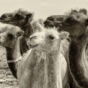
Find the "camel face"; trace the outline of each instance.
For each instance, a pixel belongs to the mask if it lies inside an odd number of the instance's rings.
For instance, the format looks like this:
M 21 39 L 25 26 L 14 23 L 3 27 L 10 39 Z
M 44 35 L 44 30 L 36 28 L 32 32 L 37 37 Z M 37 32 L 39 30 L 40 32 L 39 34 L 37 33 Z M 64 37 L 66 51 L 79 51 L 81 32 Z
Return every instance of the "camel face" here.
M 1 16 L 0 19 L 1 22 L 11 24 L 18 26 L 22 26 L 26 24 L 27 24 L 27 22 L 32 20 L 32 15 L 33 17 L 32 13 L 26 12 L 28 11 L 19 10 L 18 11 L 11 13 L 6 13 Z
M 26 38 L 30 36 L 32 34 L 33 30 L 31 25 L 32 17 L 33 19 L 33 14 L 31 13 L 20 9 L 20 10 L 15 11 L 10 13 L 9 11 L 9 13 L 5 13 L 0 16 L 0 22 L 4 23 L 9 24 L 20 27 L 22 31 L 23 29 L 24 33 L 23 37 L 20 41 L 20 45 L 21 49 L 19 50 L 21 50 L 21 54 L 22 54 L 28 50 L 29 49 L 27 45 Z M 10 45 L 12 44 L 11 48 L 12 47 L 16 45 L 14 44 L 17 42 L 13 41 L 12 43 L 12 40 L 10 43 L 10 39 L 8 42 L 7 40 L 8 44 L 3 43 L 5 44 L 5 48 L 7 45 L 10 49 L 10 50 L 7 48 L 6 47 L 7 51 L 7 60 L 9 60 L 9 57 L 12 61 L 14 58 L 12 55 L 13 52 L 11 52 L 15 49 L 12 48 L 11 50 Z M 17 74 L 17 72 L 15 68 L 15 63 L 10 63 L 12 64 L 8 63 L 9 66 L 12 72 L 13 75 L 15 75 L 13 76 L 17 78 L 16 72 Z M 6 33 L 5 37 L 7 35 Z M 16 38 L 12 39 L 14 40 Z M 13 31 L 12 29 L 11 31 Z M 13 33 L 15 33 L 14 31 Z
M 5 47 L 13 48 L 14 45 L 17 38 L 23 35 L 23 31 L 18 27 L 7 24 L 0 23 L 1 27 L 0 28 L 0 45 L 4 46 Z
M 83 35 L 86 35 L 84 34 L 88 31 L 87 30 L 86 26 L 88 18 L 86 14 L 85 15 L 83 11 L 78 11 L 80 12 L 76 11 L 72 11 L 64 20 L 62 24 L 62 26 L 61 30 L 68 31 L 72 37 L 76 37 L 77 38 Z
M 39 31 L 36 32 L 31 35 L 29 41 L 28 39 L 29 44 L 27 44 L 31 47 L 34 47 L 40 50 L 46 51 L 47 52 L 51 52 L 52 51 L 53 53 L 54 50 L 58 50 L 57 46 L 60 46 L 60 41 L 65 38 L 67 38 L 68 34 L 67 32 L 58 33 L 57 30 L 53 29 L 47 29 L 43 28 L 43 30 Z M 41 29 L 42 29 L 42 28 L 41 27 Z M 65 35 L 66 35 L 66 36 L 65 37 Z M 47 44 L 47 45 L 46 46 L 46 44 Z

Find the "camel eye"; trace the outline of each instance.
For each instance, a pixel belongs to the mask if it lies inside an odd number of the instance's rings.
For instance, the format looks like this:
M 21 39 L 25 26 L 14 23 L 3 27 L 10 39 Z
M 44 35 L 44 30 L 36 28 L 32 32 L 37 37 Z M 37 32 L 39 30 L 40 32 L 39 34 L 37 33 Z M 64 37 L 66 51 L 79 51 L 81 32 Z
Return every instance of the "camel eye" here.
M 19 20 L 24 18 L 22 15 L 18 14 L 17 14 L 14 16 L 16 17 L 14 18 Z
M 70 23 L 75 20 L 71 17 L 67 18 L 66 21 L 68 23 Z
M 11 40 L 15 38 L 14 37 L 13 35 L 9 33 L 7 36 L 7 38 Z
M 49 35 L 48 38 L 52 40 L 55 38 L 53 35 Z
M 72 17 L 70 17 L 66 19 L 65 23 L 72 25 L 77 23 L 79 21 L 77 21 Z

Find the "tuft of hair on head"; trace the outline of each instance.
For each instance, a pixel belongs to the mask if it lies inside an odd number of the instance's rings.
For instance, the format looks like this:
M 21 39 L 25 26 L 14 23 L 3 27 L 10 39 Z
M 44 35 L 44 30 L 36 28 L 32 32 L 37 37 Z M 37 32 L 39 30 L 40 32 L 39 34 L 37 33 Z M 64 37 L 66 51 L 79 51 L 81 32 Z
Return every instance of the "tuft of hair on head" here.
M 23 8 L 18 8 L 20 9 L 14 11 L 14 14 L 19 13 L 21 15 L 25 15 L 29 14 L 29 11 L 25 10 L 21 9 Z M 31 12 L 30 11 L 30 13 L 31 13 Z
M 38 21 L 32 21 L 31 23 L 33 30 L 33 32 L 36 32 L 39 31 L 37 32 L 42 31 L 44 30 L 44 25 L 43 25 Z
M 15 13 L 16 14 L 23 15 L 21 16 L 26 16 L 26 19 L 30 18 L 29 21 L 31 22 L 33 18 L 34 14 L 33 12 L 29 12 L 25 10 L 21 9 L 18 9 Z
M 72 9 L 70 13 L 70 14 L 74 14 L 78 13 L 78 10 L 74 9 Z
M 79 12 L 84 14 L 87 15 L 87 10 L 83 8 L 79 10 Z

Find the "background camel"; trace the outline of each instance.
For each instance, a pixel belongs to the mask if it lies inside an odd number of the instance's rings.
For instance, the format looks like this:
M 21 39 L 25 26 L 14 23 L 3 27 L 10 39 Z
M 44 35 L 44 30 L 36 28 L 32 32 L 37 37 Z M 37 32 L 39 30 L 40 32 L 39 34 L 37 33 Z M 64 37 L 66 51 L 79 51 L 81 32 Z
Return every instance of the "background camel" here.
M 71 11 L 64 20 L 62 24 L 62 27 L 60 28 L 61 32 L 62 30 L 67 31 L 70 33 L 71 41 L 70 48 L 69 57 L 70 65 L 70 69 L 75 79 L 76 83 L 76 88 L 82 88 L 80 87 L 85 88 L 87 88 L 88 86 L 88 74 L 87 76 L 88 72 L 88 68 L 87 70 L 88 66 L 88 63 L 86 51 L 87 44 L 88 38 L 88 31 L 87 27 L 88 21 L 87 11 L 83 9 L 82 9 L 78 11 L 74 10 L 76 11 Z M 72 82 L 70 82 L 71 84 L 71 88 L 75 88 L 72 84 Z
M 10 60 L 13 58 L 10 57 L 14 57 L 13 53 L 15 46 L 14 48 L 15 44 L 15 43 L 17 39 L 17 38 L 23 35 L 23 32 L 19 27 L 8 24 L 2 23 L 0 23 L 0 45 L 4 46 L 5 47 L 7 52 L 6 55 L 9 59 Z M 15 63 L 13 66 L 15 70 L 16 68 Z M 14 60 L 14 58 L 12 59 Z M 7 62 L 9 62 L 8 60 Z M 13 74 L 14 76 L 14 73 Z
M 62 22 L 63 22 L 67 15 L 67 12 L 66 14 L 60 15 L 52 15 L 48 17 L 47 18 L 44 22 L 44 26 L 47 27 L 54 27 L 58 28 L 58 27 L 62 26 Z M 87 11 L 84 9 L 79 10 L 85 14 L 87 14 Z M 72 10 L 71 14 L 72 13 L 75 13 L 76 11 L 77 10 Z
M 8 58 L 9 57 L 14 57 L 13 53 L 15 48 L 14 46 L 15 46 L 16 41 L 18 37 L 22 36 L 24 32 L 19 28 L 19 27 L 8 24 L 0 23 L 0 45 L 6 48 L 6 50 L 7 54 L 6 52 Z M 14 69 L 17 69 L 15 67 L 17 66 L 14 66 Z M 11 53 L 13 54 L 10 54 Z M 15 56 L 16 56 L 16 55 L 15 54 Z M 9 59 L 10 59 L 11 58 L 9 58 Z M 14 59 L 13 58 L 13 60 L 14 60 Z M 9 62 L 9 61 L 8 60 L 8 62 Z
M 87 67 L 88 69 L 88 59 L 87 61 L 88 56 L 87 54 L 88 50 L 87 45 L 88 47 L 87 40 L 87 31 L 88 19 L 87 10 L 85 9 L 79 9 L 81 10 L 76 11 L 78 10 L 73 10 L 67 14 L 65 14 L 61 16 L 60 15 L 52 16 L 48 17 L 45 22 L 45 27 L 55 27 L 59 29 L 59 31 L 64 31 L 62 30 L 69 32 L 70 34 L 71 39 L 70 50 L 69 54 L 70 68 L 71 71 L 70 76 L 70 87 L 73 88 L 82 88 L 80 87 L 87 88 L 88 86 L 88 78 L 87 76 L 88 72 Z M 59 28 L 55 25 L 58 24 L 59 26 L 59 22 L 60 24 Z
M 20 44 L 21 50 L 22 56 L 23 54 L 24 53 L 29 49 L 26 43 L 26 38 L 30 36 L 33 31 L 32 28 L 31 24 L 30 24 L 32 20 L 33 16 L 33 14 L 29 12 L 19 9 L 20 10 L 15 11 L 11 13 L 4 13 L 0 18 L 0 22 L 14 25 L 19 27 L 24 31 L 24 35 L 22 36 L 24 36 L 21 40 L 21 46 Z M 12 62 L 7 64 L 9 65 L 11 71 L 15 78 L 16 77 L 17 79 L 17 74 L 16 76 L 17 71 L 14 66 L 16 65 L 14 64 L 16 63 Z M 10 51 L 7 56 L 7 60 L 13 60 L 13 57 L 9 56 L 12 54 L 12 51 L 8 50 Z

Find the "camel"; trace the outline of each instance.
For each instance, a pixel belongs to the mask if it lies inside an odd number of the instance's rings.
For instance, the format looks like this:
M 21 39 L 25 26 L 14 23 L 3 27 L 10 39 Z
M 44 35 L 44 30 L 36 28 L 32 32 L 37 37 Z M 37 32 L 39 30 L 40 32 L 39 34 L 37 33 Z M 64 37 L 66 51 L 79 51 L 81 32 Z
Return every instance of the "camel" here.
M 29 49 L 26 42 L 26 38 L 27 38 L 32 34 L 33 30 L 31 24 L 31 22 L 33 18 L 33 14 L 29 12 L 25 11 L 21 9 L 20 9 L 16 11 L 11 13 L 3 13 L 5 14 L 1 15 L 0 20 L 0 22 L 14 25 L 19 27 L 24 31 L 24 35 L 22 36 L 24 36 L 21 40 L 21 46 L 20 44 L 21 49 L 21 53 L 22 55 Z M 10 56 L 12 53 L 12 49 L 8 48 L 10 49 L 6 51 L 8 52 L 7 55 L 7 62 L 8 60 L 10 63 L 8 63 L 10 69 L 14 77 L 17 78 L 17 69 L 15 69 L 15 62 L 13 61 L 11 62 L 9 61 L 11 60 L 13 60 L 13 58 L 14 57 Z
M 26 44 L 32 48 L 31 51 L 28 56 L 23 62 L 24 63 L 18 66 L 20 66 L 18 72 L 19 85 L 20 87 L 18 88 L 36 88 L 34 87 L 39 88 L 65 88 L 66 84 L 67 86 L 68 79 L 67 74 L 68 76 L 67 68 L 67 64 L 66 60 L 61 52 L 60 47 L 60 42 L 67 38 L 68 38 L 68 34 L 67 32 L 63 32 L 59 33 L 54 29 L 45 29 L 43 26 L 42 28 L 39 24 L 40 30 L 39 28 L 39 33 L 38 31 L 34 33 L 30 36 L 29 40 L 27 40 L 28 43 Z M 64 66 L 61 65 L 65 64 L 64 65 Z
M 84 9 L 82 9 L 78 11 L 77 10 L 71 11 L 66 17 L 62 23 L 62 26 L 60 27 L 60 31 L 66 31 L 70 33 L 71 41 L 69 53 L 69 61 L 71 73 L 72 78 L 75 83 L 73 85 L 73 82 L 70 82 L 71 86 L 70 84 L 71 88 L 88 88 L 88 61 L 87 57 L 88 59 L 87 55 L 88 56 L 86 52 L 88 51 L 87 47 L 88 45 L 88 29 L 87 24 L 88 26 L 88 20 L 87 11 Z
M 13 49 L 14 51 L 13 46 L 15 46 L 15 43 L 17 39 L 17 38 L 23 35 L 23 32 L 19 27 L 8 24 L 2 23 L 0 23 L 0 45 L 6 48 L 6 52 L 7 50 L 6 55 L 7 57 L 13 57 L 13 55 L 9 53 L 11 53 L 12 52 L 13 54 Z M 14 69 L 17 69 L 15 65 L 14 64 Z M 9 58 L 9 59 L 10 59 L 11 58 Z M 14 58 L 14 60 L 15 60 L 15 59 Z
M 87 35 L 87 31 L 88 27 L 87 29 L 88 21 L 87 10 L 85 9 L 82 9 L 78 10 L 73 10 L 67 14 L 65 14 L 61 16 L 60 15 L 52 16 L 48 17 L 45 21 L 45 27 L 55 27 L 59 29 L 58 30 L 59 31 L 64 31 L 62 30 L 69 32 L 71 39 L 70 49 L 69 54 L 69 64 L 70 64 L 69 66 L 70 70 L 69 74 L 70 73 L 69 77 L 70 79 L 70 88 L 87 88 L 88 86 L 88 78 L 87 76 L 88 72 L 88 68 L 87 70 L 88 66 L 87 64 L 88 62 L 88 50 Z M 59 26 L 59 25 L 60 22 L 60 24 L 61 26 Z M 56 25 L 57 23 L 57 26 Z M 59 28 L 58 27 L 58 25 L 59 27 Z
M 67 62 L 60 49 L 61 43 L 61 41 L 63 41 L 68 38 L 69 34 L 70 33 L 64 32 L 58 33 L 57 30 L 53 29 L 48 29 L 48 30 L 39 24 L 39 30 L 34 33 L 29 37 L 27 41 L 27 45 L 31 47 L 31 49 L 23 56 L 21 55 L 20 46 L 20 37 L 16 39 L 15 43 L 13 47 L 15 48 L 12 55 L 13 55 L 15 59 L 19 58 L 20 57 L 22 58 L 21 61 L 17 62 L 17 74 L 19 82 L 19 88 L 36 88 L 66 88 L 66 87 L 68 80 L 68 79 Z M 3 46 L 5 42 L 1 41 L 0 41 L 2 46 Z M 0 35 L 3 37 L 1 34 Z M 6 47 L 5 45 L 4 47 Z M 7 33 L 6 34 L 7 36 Z
M 32 34 L 33 30 L 32 29 L 31 22 L 33 18 L 33 13 L 28 12 L 21 9 L 18 10 L 11 13 L 6 13 L 2 14 L 0 18 L 0 22 L 14 25 L 19 27 L 23 30 L 25 34 L 24 33 L 24 38 L 27 37 L 28 37 Z M 21 52 L 22 54 L 28 50 L 27 48 L 28 48 L 26 44 L 25 46 L 25 42 L 24 43 L 23 42 L 24 46 L 21 46 L 24 48 L 21 48 Z M 22 41 L 26 41 L 24 40 Z

